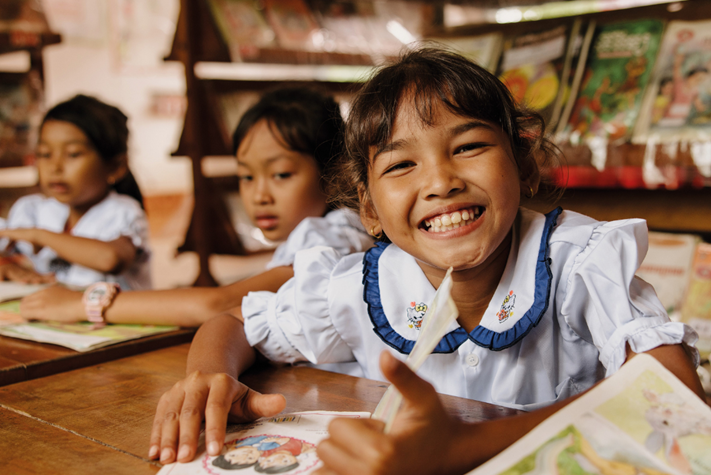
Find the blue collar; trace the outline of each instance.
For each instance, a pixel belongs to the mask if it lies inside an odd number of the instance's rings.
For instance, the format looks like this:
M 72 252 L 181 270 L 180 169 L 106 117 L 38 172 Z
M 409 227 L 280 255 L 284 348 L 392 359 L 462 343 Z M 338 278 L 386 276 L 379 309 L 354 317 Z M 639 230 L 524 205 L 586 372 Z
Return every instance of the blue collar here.
M 505 349 L 515 344 L 528 334 L 540 321 L 548 307 L 552 278 L 549 253 L 549 240 L 562 209 L 557 208 L 545 215 L 545 223 L 540 243 L 535 272 L 535 290 L 534 303 L 513 327 L 500 333 L 477 325 L 469 334 L 462 326 L 446 334 L 434 349 L 433 353 L 452 353 L 468 339 L 483 347 L 496 351 Z M 380 296 L 379 273 L 379 261 L 380 257 L 389 244 L 379 242 L 365 253 L 363 261 L 363 270 L 364 300 L 367 305 L 368 313 L 376 334 L 388 345 L 403 354 L 409 354 L 415 344 L 415 340 L 406 339 L 392 328 L 384 311 Z

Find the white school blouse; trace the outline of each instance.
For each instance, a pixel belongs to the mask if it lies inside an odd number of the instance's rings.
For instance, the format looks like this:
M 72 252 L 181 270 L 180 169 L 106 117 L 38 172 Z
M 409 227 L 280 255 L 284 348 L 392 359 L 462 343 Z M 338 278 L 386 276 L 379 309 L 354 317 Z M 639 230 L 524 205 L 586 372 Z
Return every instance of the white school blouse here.
M 332 248 L 343 255 L 368 250 L 373 244 L 373 238 L 367 234 L 361 223 L 358 214 L 349 209 L 337 209 L 329 212 L 324 217 L 311 217 L 303 219 L 289 235 L 286 241 L 278 246 L 271 259 L 266 266 L 267 270 L 277 267 L 293 265 L 295 256 L 298 251 L 318 246 L 327 246 Z
M 695 343 L 697 336 L 686 324 L 670 322 L 652 287 L 634 275 L 647 249 L 647 230 L 644 220 L 600 222 L 579 214 L 558 209 L 546 215 L 521 209 L 515 225 L 511 250 L 502 278 L 479 325 L 470 334 L 454 322 L 419 372 L 438 392 L 525 410 L 533 410 L 588 389 L 598 380 L 617 371 L 626 359 L 625 344 L 638 354 L 664 344 Z M 308 361 L 318 363 L 357 361 L 367 378 L 385 380 L 378 366 L 379 354 L 385 349 L 404 360 L 413 346 L 419 332 L 418 317 L 436 292 L 412 257 L 394 245 L 380 243 L 369 251 L 342 257 L 330 248 L 316 248 L 298 253 L 294 266 L 295 276 L 277 292 L 252 292 L 243 301 L 242 309 L 248 341 L 270 359 L 285 362 Z
M 83 287 L 99 281 L 118 282 L 123 290 L 143 290 L 151 288 L 149 233 L 147 219 L 144 211 L 136 200 L 128 196 L 111 191 L 106 198 L 88 210 L 70 231 L 71 235 L 104 241 L 111 241 L 123 236 L 128 237 L 136 248 L 137 252 L 135 260 L 125 271 L 118 275 L 107 274 L 76 264 L 69 263 L 59 258 L 53 249 L 45 247 L 35 254 L 32 244 L 26 242 L 16 242 L 16 248 L 30 259 L 36 271 L 43 274 L 54 272 L 58 282 L 69 285 Z M 36 228 L 45 229 L 57 233 L 63 233 L 69 213 L 69 206 L 38 193 L 20 198 L 11 208 L 7 222 L 7 228 Z

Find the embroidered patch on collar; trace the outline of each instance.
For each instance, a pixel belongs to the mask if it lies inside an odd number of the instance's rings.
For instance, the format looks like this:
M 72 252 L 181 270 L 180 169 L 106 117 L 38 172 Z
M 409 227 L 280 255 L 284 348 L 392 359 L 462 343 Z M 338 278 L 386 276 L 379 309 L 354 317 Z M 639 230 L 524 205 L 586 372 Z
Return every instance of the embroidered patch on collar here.
M 419 331 L 421 328 L 423 318 L 427 310 L 427 305 L 422 302 L 418 303 L 414 302 L 410 302 L 410 306 L 407 310 L 407 316 L 408 324 L 409 328 L 413 328 Z
M 514 312 L 513 311 L 515 303 L 516 296 L 512 289 L 505 298 L 499 311 L 496 315 L 497 315 L 499 323 L 505 322 L 509 317 L 513 316 Z

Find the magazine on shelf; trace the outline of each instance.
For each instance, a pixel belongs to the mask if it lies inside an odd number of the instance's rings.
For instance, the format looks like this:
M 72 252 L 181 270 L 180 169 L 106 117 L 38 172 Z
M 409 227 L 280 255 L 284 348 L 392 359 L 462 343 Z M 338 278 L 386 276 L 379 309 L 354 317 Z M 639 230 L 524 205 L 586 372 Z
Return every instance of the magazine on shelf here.
M 208 3 L 215 23 L 230 52 L 231 60 L 237 62 L 257 56 L 259 48 L 273 46 L 275 35 L 260 12 L 256 9 L 253 0 L 209 0 Z
M 667 142 L 692 141 L 708 141 L 711 137 L 711 20 L 693 22 L 671 21 L 666 30 L 649 87 L 646 94 L 640 119 L 635 130 L 635 142 L 644 143 L 651 138 L 656 141 Z
M 277 41 L 282 48 L 292 50 L 303 50 L 310 51 L 315 49 L 312 36 L 319 30 L 319 26 L 316 21 L 312 12 L 304 0 L 264 0 L 265 12 L 267 20 L 276 34 Z
M 0 303 L 0 335 L 21 339 L 63 346 L 80 352 L 84 352 L 111 345 L 156 334 L 179 330 L 177 326 L 135 325 L 121 324 L 109 324 L 102 326 L 87 322 L 73 323 L 67 323 L 47 321 L 25 321 L 20 316 L 20 300 Z
M 567 82 L 573 57 L 573 46 L 580 30 L 581 21 L 574 21 L 573 23 L 542 31 L 531 32 L 506 38 L 503 44 L 503 52 L 501 56 L 501 63 L 498 69 L 498 76 L 509 89 L 516 101 L 536 111 L 542 115 L 548 127 L 553 127 L 560 115 L 563 99 L 567 89 Z
M 698 332 L 699 338 L 697 346 L 702 356 L 708 358 L 711 354 L 711 244 L 701 242 L 696 248 L 686 295 L 682 308 L 682 319 Z
M 473 61 L 491 72 L 495 71 L 501 55 L 503 40 L 503 34 L 496 32 L 494 33 L 471 37 L 433 37 L 428 39 L 434 42 L 452 50 Z
M 564 116 L 568 117 L 559 129 L 559 140 L 577 145 L 584 144 L 589 146 L 593 154 L 592 162 L 599 170 L 605 167 L 607 144 L 611 142 L 624 142 L 630 138 L 640 110 L 644 91 L 649 81 L 661 40 L 664 24 L 662 20 L 648 19 L 596 26 L 591 42 L 584 70 L 580 70 L 575 75 L 577 97 L 567 105 Z
M 647 253 L 636 275 L 653 286 L 660 300 L 670 315 L 674 316 L 680 311 L 690 278 L 693 261 L 697 245 L 702 241 L 698 235 L 665 233 L 659 232 L 649 232 L 649 244 Z
M 31 73 L 21 79 L 11 79 L 0 82 L 0 166 L 21 166 L 29 164 L 34 156 L 34 150 L 38 138 L 37 134 L 43 113 L 43 95 L 40 80 L 36 73 Z
M 316 445 L 328 435 L 328 424 L 334 417 L 369 418 L 370 414 L 366 412 L 344 412 L 315 411 L 284 414 L 258 420 L 252 423 L 227 426 L 226 444 L 218 456 L 211 456 L 206 453 L 204 445 L 204 435 L 201 434 L 197 457 L 190 463 L 174 463 L 166 465 L 157 473 L 160 475 L 215 475 L 237 473 L 246 475 L 260 473 L 308 474 L 319 468 L 320 462 L 316 453 Z
M 641 353 L 628 362 L 615 374 L 578 399 L 551 416 L 518 441 L 469 475 L 495 475 L 553 474 L 566 475 L 591 474 L 688 474 L 699 475 L 711 473 L 711 408 L 654 358 Z

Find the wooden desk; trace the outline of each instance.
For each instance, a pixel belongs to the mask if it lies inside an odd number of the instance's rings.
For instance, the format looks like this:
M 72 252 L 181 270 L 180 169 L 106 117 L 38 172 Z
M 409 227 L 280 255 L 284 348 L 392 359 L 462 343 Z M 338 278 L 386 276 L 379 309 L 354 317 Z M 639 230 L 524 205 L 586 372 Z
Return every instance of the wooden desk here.
M 64 372 L 159 349 L 184 343 L 191 341 L 196 329 L 182 329 L 176 331 L 154 335 L 139 339 L 133 340 L 83 353 L 59 346 L 0 336 L 0 386 L 11 384 Z
M 12 468 L 9 473 L 31 474 L 35 473 L 108 474 L 112 473 L 149 474 L 158 472 L 160 465 L 146 458 L 153 416 L 159 397 L 183 376 L 189 345 L 185 344 L 47 377 L 23 382 L 0 388 L 0 466 Z M 260 392 L 280 392 L 287 397 L 287 411 L 312 410 L 373 411 L 386 387 L 384 383 L 319 371 L 311 367 L 260 367 L 244 375 L 243 381 Z M 446 396 L 442 399 L 450 412 L 470 421 L 489 419 L 516 414 L 516 411 L 458 398 Z

